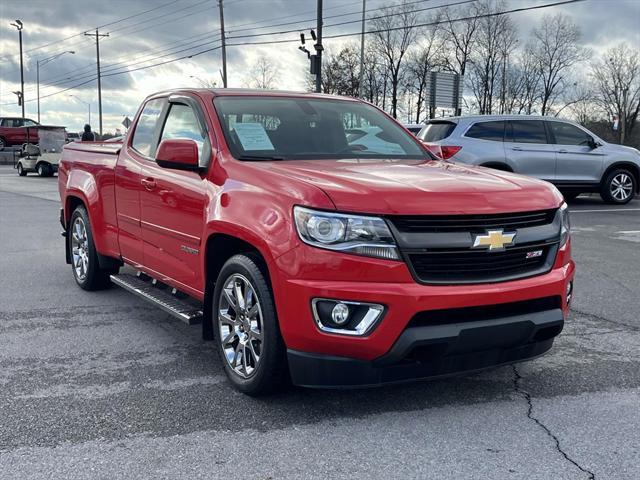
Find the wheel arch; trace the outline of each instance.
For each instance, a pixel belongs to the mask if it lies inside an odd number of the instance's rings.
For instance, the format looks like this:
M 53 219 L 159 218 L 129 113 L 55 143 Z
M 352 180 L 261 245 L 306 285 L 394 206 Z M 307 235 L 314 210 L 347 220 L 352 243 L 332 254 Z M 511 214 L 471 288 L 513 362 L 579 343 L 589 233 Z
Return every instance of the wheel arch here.
M 632 162 L 624 161 L 618 161 L 607 167 L 603 174 L 601 178 L 600 184 L 601 186 L 611 172 L 616 169 L 623 168 L 628 169 L 633 176 L 635 181 L 636 191 L 635 193 L 640 193 L 640 167 Z
M 483 167 L 492 168 L 500 171 L 504 171 L 513 173 L 514 171 L 512 167 L 506 163 L 505 162 L 491 161 L 492 162 L 487 162 L 479 165 Z
M 213 302 L 213 291 L 215 287 L 215 282 L 222 268 L 228 259 L 237 254 L 246 254 L 252 257 L 262 272 L 266 280 L 271 287 L 272 281 L 270 274 L 269 263 L 266 256 L 256 244 L 248 239 L 224 232 L 216 232 L 209 235 L 205 244 L 204 260 L 205 286 L 204 317 L 202 325 L 203 337 L 206 340 L 213 340 L 213 324 L 211 316 L 211 310 Z

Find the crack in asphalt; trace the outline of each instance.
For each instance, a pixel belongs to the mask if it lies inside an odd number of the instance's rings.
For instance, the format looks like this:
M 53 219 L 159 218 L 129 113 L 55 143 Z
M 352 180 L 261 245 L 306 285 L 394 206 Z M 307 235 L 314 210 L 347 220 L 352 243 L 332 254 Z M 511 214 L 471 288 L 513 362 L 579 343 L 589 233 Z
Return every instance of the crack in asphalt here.
M 571 308 L 571 312 L 586 316 L 595 319 L 616 325 L 625 327 L 631 330 L 640 331 L 640 327 L 635 325 L 624 322 L 614 320 L 595 314 L 575 309 L 576 308 Z
M 545 425 L 542 421 L 533 415 L 533 405 L 531 395 L 528 391 L 524 390 L 520 385 L 522 377 L 518 371 L 516 365 L 512 365 L 514 376 L 513 384 L 515 392 L 523 397 L 527 403 L 527 417 L 535 423 L 554 441 L 556 450 L 568 461 L 588 476 L 589 480 L 595 480 L 595 473 L 582 466 L 572 458 L 563 450 L 558 437 L 551 432 L 550 428 Z

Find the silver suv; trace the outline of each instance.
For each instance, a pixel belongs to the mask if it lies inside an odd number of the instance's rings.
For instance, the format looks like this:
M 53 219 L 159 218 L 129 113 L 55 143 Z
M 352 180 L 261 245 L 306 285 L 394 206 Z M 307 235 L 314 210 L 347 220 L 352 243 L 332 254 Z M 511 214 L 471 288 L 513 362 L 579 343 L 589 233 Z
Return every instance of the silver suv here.
M 570 121 L 549 117 L 512 115 L 495 116 L 480 116 L 454 117 L 430 120 L 418 135 L 431 151 L 442 158 L 448 158 L 461 163 L 485 166 L 540 178 L 556 185 L 569 200 L 584 192 L 599 192 L 606 203 L 627 204 L 640 189 L 640 152 L 633 148 L 607 143 L 583 127 Z

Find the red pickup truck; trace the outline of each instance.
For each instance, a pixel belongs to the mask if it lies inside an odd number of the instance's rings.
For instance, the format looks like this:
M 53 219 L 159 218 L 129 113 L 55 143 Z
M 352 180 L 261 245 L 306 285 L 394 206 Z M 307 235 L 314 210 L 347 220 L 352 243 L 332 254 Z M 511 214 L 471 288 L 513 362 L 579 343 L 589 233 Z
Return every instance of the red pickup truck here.
M 204 339 L 214 339 L 228 377 L 235 387 L 248 394 L 265 393 L 290 380 L 297 385 L 321 387 L 365 386 L 465 372 L 530 359 L 546 352 L 562 329 L 572 295 L 574 270 L 570 248 L 569 215 L 561 194 L 549 183 L 509 173 L 433 159 L 416 138 L 378 108 L 358 100 L 314 94 L 225 89 L 158 92 L 144 101 L 123 144 L 73 143 L 65 147 L 58 174 L 67 260 L 80 287 L 90 291 L 116 283 L 190 323 L 201 321 Z

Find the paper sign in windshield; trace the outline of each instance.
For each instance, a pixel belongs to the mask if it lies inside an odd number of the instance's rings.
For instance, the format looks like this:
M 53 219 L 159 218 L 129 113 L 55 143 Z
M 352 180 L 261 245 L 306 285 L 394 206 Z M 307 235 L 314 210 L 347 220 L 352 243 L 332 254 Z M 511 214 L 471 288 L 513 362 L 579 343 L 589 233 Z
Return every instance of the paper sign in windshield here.
M 238 123 L 234 125 L 235 131 L 245 151 L 268 150 L 275 150 L 262 124 L 260 123 Z

